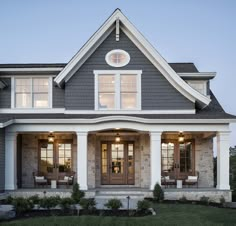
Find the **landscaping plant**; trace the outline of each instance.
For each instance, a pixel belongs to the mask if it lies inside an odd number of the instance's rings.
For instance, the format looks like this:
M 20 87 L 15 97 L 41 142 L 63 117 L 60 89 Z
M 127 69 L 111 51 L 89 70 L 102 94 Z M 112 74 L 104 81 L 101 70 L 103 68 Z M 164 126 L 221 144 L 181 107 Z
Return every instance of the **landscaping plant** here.
M 85 210 L 90 210 L 88 211 L 92 210 L 95 210 L 96 208 L 96 202 L 94 198 L 81 198 L 80 202 L 79 203 L 81 207 Z
M 55 207 L 60 204 L 60 196 L 51 196 L 49 197 L 44 197 L 41 199 L 40 200 L 39 205 L 40 203 L 40 207 L 48 209 L 50 209 L 54 207 Z
M 80 199 L 84 197 L 85 195 L 86 194 L 82 191 L 81 191 L 78 183 L 76 183 L 73 185 L 73 189 L 71 197 L 74 201 L 76 204 L 80 202 Z
M 111 210 L 116 211 L 123 206 L 121 201 L 119 199 L 113 198 L 114 199 L 109 199 L 107 203 L 104 204 L 104 206 Z
M 146 200 L 141 200 L 137 202 L 137 211 L 139 211 L 145 213 L 149 212 L 149 209 L 151 206 L 150 202 Z
M 162 202 L 160 201 L 164 200 L 164 193 L 161 187 L 157 182 L 154 187 L 153 194 L 154 201 L 158 202 Z

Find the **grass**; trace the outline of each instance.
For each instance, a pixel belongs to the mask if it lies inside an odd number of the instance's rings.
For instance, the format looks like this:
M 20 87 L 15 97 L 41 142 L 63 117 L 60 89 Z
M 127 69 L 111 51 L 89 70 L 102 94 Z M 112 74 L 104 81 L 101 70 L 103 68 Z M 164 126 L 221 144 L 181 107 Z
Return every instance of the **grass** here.
M 189 225 L 199 225 L 197 226 L 206 225 L 236 225 L 236 210 L 211 207 L 205 206 L 186 204 L 155 204 L 154 208 L 158 214 L 156 216 L 136 217 L 118 217 L 86 216 L 60 217 L 56 216 L 37 218 L 32 218 L 13 221 L 7 222 L 2 223 L 1 225 L 15 225 L 44 226 L 48 225 L 53 226 L 67 225 L 69 226 L 73 225 L 94 226 L 104 225 L 105 226 L 123 226 L 125 225 L 130 226 L 134 225 L 137 226 L 172 225 L 182 225 L 180 226 Z

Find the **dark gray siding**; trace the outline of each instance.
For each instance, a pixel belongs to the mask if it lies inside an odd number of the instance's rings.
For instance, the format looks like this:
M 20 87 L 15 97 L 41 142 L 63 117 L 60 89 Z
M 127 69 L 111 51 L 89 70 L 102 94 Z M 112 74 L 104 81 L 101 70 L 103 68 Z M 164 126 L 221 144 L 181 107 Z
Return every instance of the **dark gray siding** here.
M 1 80 L 8 85 L 4 89 L 0 90 L 0 108 L 11 108 L 11 78 L 2 78 Z
M 54 81 L 53 86 L 53 108 L 64 108 L 65 90 L 58 87 Z
M 106 64 L 105 59 L 106 53 L 114 49 L 122 49 L 126 51 L 130 54 L 131 59 L 129 64 L 119 69 L 122 70 L 142 70 L 142 110 L 154 110 L 177 109 L 193 109 L 195 105 L 177 91 L 151 63 L 133 43 L 129 39 L 122 31 L 121 33 L 119 42 L 115 42 L 115 32 L 113 31 L 108 37 L 96 50 L 77 72 L 72 77 L 65 85 L 65 106 L 67 109 L 86 110 L 94 110 L 94 77 L 93 70 L 113 70 L 116 69 Z
M 5 188 L 5 133 L 4 129 L 1 128 L 0 131 L 0 191 L 3 191 Z

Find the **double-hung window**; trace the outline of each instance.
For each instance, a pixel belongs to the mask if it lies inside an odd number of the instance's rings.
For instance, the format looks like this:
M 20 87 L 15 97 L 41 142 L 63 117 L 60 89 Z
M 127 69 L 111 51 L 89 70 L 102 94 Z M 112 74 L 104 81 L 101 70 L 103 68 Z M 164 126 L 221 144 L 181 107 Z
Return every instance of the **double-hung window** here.
M 115 71 L 94 71 L 95 77 L 95 110 L 141 110 L 141 71 L 119 71 L 113 70 Z
M 13 94 L 14 96 L 14 107 L 17 108 L 49 108 L 50 106 L 50 88 L 49 82 L 50 84 L 50 78 L 46 77 L 47 78 L 34 78 L 30 77 L 32 78 L 13 78 L 14 80 L 14 84 L 15 90 L 14 88 L 15 93 Z

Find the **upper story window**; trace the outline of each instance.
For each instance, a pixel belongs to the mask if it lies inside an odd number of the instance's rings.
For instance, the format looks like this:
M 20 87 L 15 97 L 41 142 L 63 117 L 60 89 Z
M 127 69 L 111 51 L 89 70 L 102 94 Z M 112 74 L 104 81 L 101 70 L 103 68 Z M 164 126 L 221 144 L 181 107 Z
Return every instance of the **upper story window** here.
M 187 81 L 187 82 L 191 87 L 199 92 L 204 95 L 207 95 L 207 81 L 196 81 L 190 80 L 192 81 Z
M 95 71 L 95 110 L 141 110 L 141 71 Z
M 114 49 L 116 50 L 113 50 L 107 53 L 105 59 L 107 63 L 108 64 L 113 67 L 122 67 L 128 64 L 130 60 L 130 56 L 126 51 L 118 49 Z
M 13 78 L 14 80 L 14 107 L 17 108 L 49 108 L 51 103 L 50 98 L 50 88 L 49 82 L 50 84 L 50 78 L 46 77 L 44 78 Z

